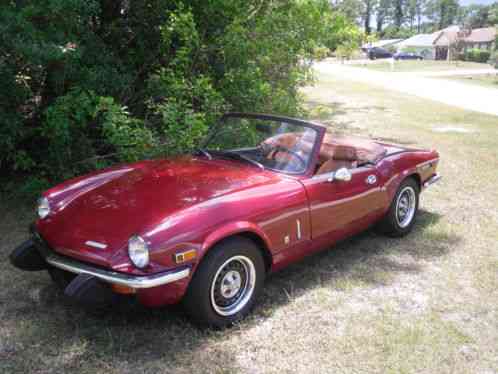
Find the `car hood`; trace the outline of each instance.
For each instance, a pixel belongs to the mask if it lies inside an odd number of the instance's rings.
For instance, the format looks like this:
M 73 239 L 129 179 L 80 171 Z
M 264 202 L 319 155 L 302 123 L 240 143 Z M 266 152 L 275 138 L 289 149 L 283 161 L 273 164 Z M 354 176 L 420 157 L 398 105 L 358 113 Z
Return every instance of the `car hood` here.
M 167 217 L 181 210 L 222 195 L 270 182 L 279 176 L 277 174 L 235 161 L 189 157 L 170 160 L 145 161 L 80 178 L 75 183 L 67 183 L 48 191 L 47 195 L 52 205 L 56 207 L 54 213 L 46 219 L 38 221 L 37 227 L 44 238 L 58 251 L 104 265 L 109 265 L 109 256 L 116 250 L 125 246 L 130 236 L 140 233 L 146 227 L 152 227 Z M 106 248 L 96 248 L 87 242 L 102 244 Z

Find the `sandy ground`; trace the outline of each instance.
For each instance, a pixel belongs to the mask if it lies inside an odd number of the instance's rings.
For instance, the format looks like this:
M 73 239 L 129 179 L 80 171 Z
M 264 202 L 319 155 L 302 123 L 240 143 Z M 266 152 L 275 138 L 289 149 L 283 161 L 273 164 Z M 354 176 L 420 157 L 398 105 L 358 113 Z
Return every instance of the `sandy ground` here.
M 498 90 L 492 88 L 480 87 L 443 79 L 432 79 L 431 77 L 477 74 L 488 74 L 493 73 L 493 69 L 467 69 L 438 72 L 378 72 L 356 66 L 354 67 L 328 61 L 323 61 L 315 64 L 315 69 L 322 74 L 336 76 L 353 81 L 366 83 L 392 90 L 432 100 L 463 109 L 475 111 L 498 116 Z

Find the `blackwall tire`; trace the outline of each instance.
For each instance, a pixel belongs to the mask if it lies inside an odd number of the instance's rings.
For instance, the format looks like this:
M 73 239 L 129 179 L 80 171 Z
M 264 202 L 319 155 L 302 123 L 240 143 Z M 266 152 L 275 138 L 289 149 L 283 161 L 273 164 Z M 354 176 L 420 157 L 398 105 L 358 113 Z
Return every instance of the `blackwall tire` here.
M 418 183 L 411 177 L 404 180 L 399 187 L 390 206 L 389 210 L 385 217 L 380 221 L 377 227 L 380 232 L 388 236 L 395 237 L 402 237 L 408 234 L 412 229 L 414 225 L 418 211 L 420 190 Z
M 183 301 L 184 308 L 194 321 L 201 325 L 222 328 L 229 326 L 245 317 L 251 310 L 260 293 L 264 283 L 265 273 L 264 259 L 260 250 L 255 243 L 248 239 L 241 237 L 234 237 L 225 240 L 215 246 L 206 254 L 195 273 Z

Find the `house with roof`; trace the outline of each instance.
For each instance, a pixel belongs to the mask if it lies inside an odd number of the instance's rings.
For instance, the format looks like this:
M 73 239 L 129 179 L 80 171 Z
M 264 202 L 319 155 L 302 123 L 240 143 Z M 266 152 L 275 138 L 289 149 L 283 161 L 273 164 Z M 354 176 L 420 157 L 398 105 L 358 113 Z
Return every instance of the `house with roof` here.
M 487 50 L 492 50 L 495 46 L 495 42 L 497 35 L 497 29 L 494 27 L 488 27 L 486 28 L 479 28 L 471 30 L 468 35 L 464 37 L 463 41 L 465 50 L 473 48 Z
M 436 59 L 436 47 L 435 42 L 438 35 L 430 34 L 417 34 L 403 41 L 398 44 L 398 51 L 409 52 L 417 53 L 425 58 L 423 59 Z
M 450 47 L 458 41 L 462 40 L 464 44 L 464 49 L 468 49 L 473 48 L 489 50 L 494 48 L 497 34 L 497 30 L 493 27 L 473 29 L 468 31 L 462 29 L 458 26 L 450 26 L 450 27 L 437 31 L 431 34 L 419 34 L 398 43 L 398 51 L 413 52 L 422 55 L 425 59 L 442 60 L 451 60 L 456 57 L 451 54 L 456 52 Z

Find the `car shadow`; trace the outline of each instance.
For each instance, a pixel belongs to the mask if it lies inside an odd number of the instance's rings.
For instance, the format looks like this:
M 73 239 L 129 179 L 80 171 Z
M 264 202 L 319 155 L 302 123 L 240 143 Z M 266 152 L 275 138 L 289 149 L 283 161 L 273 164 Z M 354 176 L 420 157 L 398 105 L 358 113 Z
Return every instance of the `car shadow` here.
M 11 359 L 20 365 L 32 359 L 34 352 L 26 347 L 37 347 L 48 356 L 60 354 L 73 345 L 83 344 L 83 354 L 89 367 L 102 365 L 112 367 L 126 364 L 128 368 L 147 368 L 152 371 L 159 365 L 165 365 L 198 368 L 209 367 L 212 372 L 217 364 L 224 363 L 220 371 L 237 371 L 236 351 L 223 343 L 240 329 L 236 326 L 229 333 L 197 327 L 191 323 L 179 307 L 148 309 L 132 300 L 124 299 L 111 307 L 98 310 L 89 310 L 71 304 L 49 280 L 41 275 L 33 279 L 27 276 L 22 278 L 23 288 L 34 287 L 42 283 L 36 298 L 27 301 L 19 300 L 14 289 L 8 297 L 16 302 L 4 304 L 3 323 L 16 323 L 17 319 L 24 321 L 16 326 L 16 333 L 22 342 L 15 346 Z M 370 230 L 340 243 L 333 248 L 311 256 L 269 277 L 257 307 L 248 319 L 240 323 L 241 330 L 249 329 L 272 315 L 266 311 L 276 310 L 291 300 L 317 287 L 326 287 L 341 290 L 341 280 L 347 279 L 354 287 L 381 286 L 396 282 L 396 274 L 422 272 L 427 261 L 446 255 L 461 238 L 450 233 L 444 235 L 432 229 L 442 218 L 438 213 L 421 210 L 413 232 L 405 238 L 393 239 L 380 236 Z M 58 361 L 55 372 L 68 370 L 80 361 Z M 400 261 L 400 256 L 409 257 L 409 261 Z
M 460 241 L 459 237 L 452 233 L 441 233 L 431 229 L 441 220 L 441 215 L 421 209 L 412 232 L 404 238 L 389 238 L 377 233 L 371 229 L 343 241 L 328 249 L 306 258 L 271 276 L 265 289 L 266 303 L 275 303 L 275 296 L 283 303 L 288 302 L 290 297 L 297 297 L 316 287 L 327 287 L 339 290 L 344 289 L 344 279 L 353 287 L 378 286 L 386 286 L 396 281 L 396 273 L 417 273 L 424 270 L 425 262 L 438 257 L 444 256 Z

